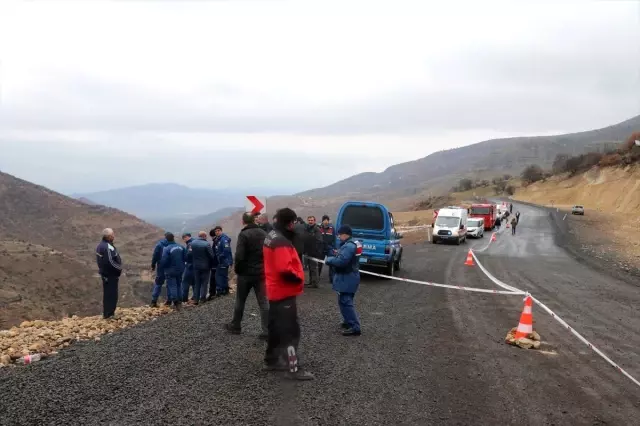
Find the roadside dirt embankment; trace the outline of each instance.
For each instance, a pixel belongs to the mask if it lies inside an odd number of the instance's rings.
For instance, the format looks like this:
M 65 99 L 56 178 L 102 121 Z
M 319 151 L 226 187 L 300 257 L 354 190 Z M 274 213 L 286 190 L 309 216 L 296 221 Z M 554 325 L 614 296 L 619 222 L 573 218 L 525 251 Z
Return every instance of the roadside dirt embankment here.
M 614 262 L 619 269 L 627 271 L 640 270 L 640 168 L 596 168 L 575 177 L 559 176 L 518 189 L 513 199 L 555 208 L 568 213 L 566 218 L 563 213 L 561 220 L 568 221 L 569 231 L 581 245 L 582 250 L 603 261 Z M 572 216 L 569 211 L 573 205 L 583 205 L 585 209 L 585 216 Z

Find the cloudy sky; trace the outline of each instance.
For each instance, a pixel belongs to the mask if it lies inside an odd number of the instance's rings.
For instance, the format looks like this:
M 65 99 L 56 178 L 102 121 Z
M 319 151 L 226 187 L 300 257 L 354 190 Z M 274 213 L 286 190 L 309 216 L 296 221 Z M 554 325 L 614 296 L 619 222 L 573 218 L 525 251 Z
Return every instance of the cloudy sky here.
M 433 152 L 496 137 L 576 131 L 606 126 L 640 114 L 640 3 L 632 1 L 511 2 L 355 1 L 267 1 L 36 1 L 0 1 L 0 169 L 66 193 L 168 181 L 199 187 L 217 188 L 263 186 L 294 190 L 322 186 L 363 171 L 379 171 L 399 162 L 420 158 Z

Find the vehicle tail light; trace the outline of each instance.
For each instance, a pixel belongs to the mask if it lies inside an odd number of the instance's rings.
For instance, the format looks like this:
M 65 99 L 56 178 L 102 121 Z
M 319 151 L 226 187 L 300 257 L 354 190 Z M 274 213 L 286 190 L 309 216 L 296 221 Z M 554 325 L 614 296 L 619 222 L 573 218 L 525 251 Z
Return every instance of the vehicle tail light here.
M 390 254 L 391 250 L 391 246 L 390 245 L 386 245 L 385 248 L 385 254 Z

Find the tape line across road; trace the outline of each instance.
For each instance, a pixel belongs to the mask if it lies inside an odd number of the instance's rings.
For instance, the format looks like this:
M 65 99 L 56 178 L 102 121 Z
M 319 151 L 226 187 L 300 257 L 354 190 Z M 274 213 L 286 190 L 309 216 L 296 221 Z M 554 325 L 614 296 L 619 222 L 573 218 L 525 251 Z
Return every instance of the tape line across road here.
M 422 281 L 376 273 L 368 271 L 360 270 L 360 273 L 373 276 L 399 281 L 434 287 L 446 288 L 466 291 L 491 294 L 514 295 L 524 295 L 525 293 L 519 290 L 511 291 L 513 290 L 506 291 L 500 290 L 486 289 L 470 287 L 437 283 Z M 304 257 L 319 263 L 325 263 L 323 260 L 308 256 Z
M 574 335 L 583 343 L 606 361 L 617 370 L 638 386 L 640 386 L 640 382 L 630 374 L 623 369 L 600 350 L 583 336 L 579 333 L 547 306 L 539 300 L 533 296 L 531 296 L 533 301 L 549 314 L 553 318 Z M 500 287 L 504 288 L 511 291 L 517 291 L 523 294 L 526 294 L 520 290 L 510 286 L 499 280 L 486 270 L 482 264 L 478 260 L 472 249 L 472 254 L 477 264 L 486 276 L 493 282 Z M 526 295 L 530 295 L 527 291 Z

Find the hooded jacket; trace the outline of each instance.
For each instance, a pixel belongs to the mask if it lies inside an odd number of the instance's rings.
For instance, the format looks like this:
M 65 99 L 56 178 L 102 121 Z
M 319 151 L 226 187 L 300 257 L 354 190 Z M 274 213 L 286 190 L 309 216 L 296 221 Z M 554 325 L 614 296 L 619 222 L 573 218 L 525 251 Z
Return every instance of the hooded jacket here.
M 292 242 L 294 235 L 292 231 L 282 230 L 277 226 L 267 236 L 264 241 L 263 251 L 266 293 L 268 301 L 277 301 L 297 296 L 303 293 L 304 281 L 304 272 L 302 263 Z
M 260 226 L 253 224 L 249 224 L 243 228 L 239 234 L 236 246 L 234 269 L 237 275 L 256 276 L 262 277 L 264 274 L 264 263 L 263 248 L 265 239 L 267 234 Z
M 359 258 L 362 252 L 362 246 L 360 242 L 350 238 L 341 243 L 337 255 L 326 258 L 326 264 L 334 267 L 334 274 L 332 282 L 332 289 L 340 293 L 356 293 L 359 287 L 360 282 L 359 263 Z

